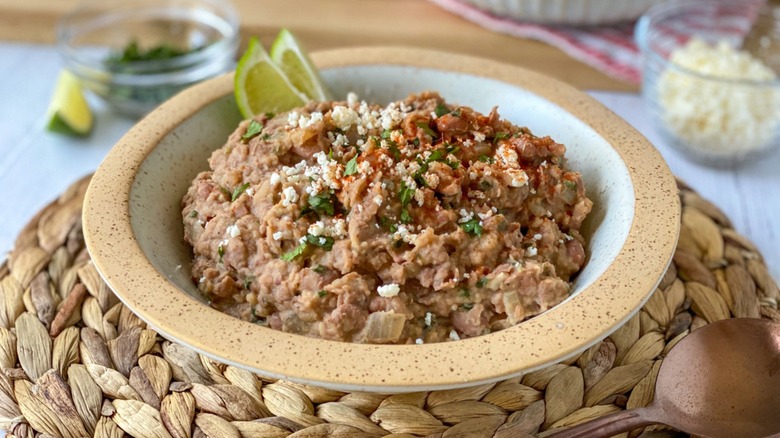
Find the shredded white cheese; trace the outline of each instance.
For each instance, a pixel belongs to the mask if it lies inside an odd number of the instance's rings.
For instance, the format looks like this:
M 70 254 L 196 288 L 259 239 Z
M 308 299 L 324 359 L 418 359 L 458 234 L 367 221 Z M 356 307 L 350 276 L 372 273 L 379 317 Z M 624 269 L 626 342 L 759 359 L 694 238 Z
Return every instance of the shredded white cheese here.
M 449 338 L 453 341 L 457 341 L 461 339 L 460 338 L 457 332 L 453 329 L 454 330 L 451 330 L 449 334 Z
M 764 87 L 702 78 L 670 68 L 663 73 L 658 80 L 657 91 L 662 110 L 662 117 L 666 128 L 679 137 L 687 146 L 707 151 L 739 153 L 762 147 L 771 141 L 780 124 L 780 93 L 773 87 Z M 703 75 L 737 81 L 771 81 L 776 79 L 776 74 L 760 60 L 745 51 L 736 50 L 723 40 L 713 47 L 701 39 L 693 38 L 685 45 L 673 51 L 670 57 L 672 63 L 689 70 Z

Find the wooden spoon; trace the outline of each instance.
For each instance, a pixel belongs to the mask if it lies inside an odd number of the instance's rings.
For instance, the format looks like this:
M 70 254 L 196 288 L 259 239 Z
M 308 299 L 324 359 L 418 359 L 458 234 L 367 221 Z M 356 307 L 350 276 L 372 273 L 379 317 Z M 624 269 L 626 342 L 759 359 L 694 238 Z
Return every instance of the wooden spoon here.
M 742 318 L 719 321 L 700 328 L 684 338 L 673 348 L 662 363 L 656 383 L 654 401 L 647 407 L 618 412 L 545 436 L 545 438 L 604 438 L 647 425 L 661 423 L 691 434 L 709 438 L 756 437 L 780 436 L 780 324 L 766 320 Z

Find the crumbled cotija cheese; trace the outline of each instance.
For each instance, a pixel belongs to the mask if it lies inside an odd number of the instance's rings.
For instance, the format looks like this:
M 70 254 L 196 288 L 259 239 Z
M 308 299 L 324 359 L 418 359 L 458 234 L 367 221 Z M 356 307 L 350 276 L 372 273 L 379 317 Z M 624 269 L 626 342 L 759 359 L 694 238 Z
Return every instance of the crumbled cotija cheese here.
M 378 287 L 377 292 L 380 296 L 385 297 L 392 297 L 397 296 L 400 291 L 399 285 L 395 284 L 387 284 L 389 285 L 383 285 Z
M 771 141 L 780 123 L 780 94 L 772 88 L 735 83 L 728 83 L 696 77 L 686 73 L 668 69 L 660 76 L 657 87 L 658 96 L 663 112 L 662 116 L 667 128 L 682 139 L 687 145 L 700 149 L 716 152 L 744 152 L 762 147 Z M 771 81 L 776 79 L 775 73 L 758 59 L 747 52 L 736 50 L 723 40 L 713 47 L 699 38 L 693 38 L 685 45 L 675 50 L 670 57 L 671 62 L 688 70 L 704 75 L 738 81 Z

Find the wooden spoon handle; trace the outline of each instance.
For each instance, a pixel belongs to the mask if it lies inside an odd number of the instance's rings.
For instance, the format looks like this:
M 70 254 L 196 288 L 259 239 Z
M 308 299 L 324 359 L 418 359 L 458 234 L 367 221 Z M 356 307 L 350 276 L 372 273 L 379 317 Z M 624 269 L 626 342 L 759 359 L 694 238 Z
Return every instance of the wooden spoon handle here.
M 545 436 L 545 438 L 607 438 L 632 429 L 644 426 L 659 423 L 654 418 L 651 411 L 645 407 L 631 410 L 625 410 L 601 417 L 595 419 Z

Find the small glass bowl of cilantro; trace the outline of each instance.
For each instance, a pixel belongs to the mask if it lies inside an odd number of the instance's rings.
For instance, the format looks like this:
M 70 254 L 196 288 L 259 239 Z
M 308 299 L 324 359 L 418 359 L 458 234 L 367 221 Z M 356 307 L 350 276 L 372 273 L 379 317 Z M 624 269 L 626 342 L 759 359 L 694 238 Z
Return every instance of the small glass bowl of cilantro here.
M 116 3 L 93 0 L 84 3 L 59 21 L 57 31 L 58 49 L 64 58 L 66 67 L 79 77 L 85 87 L 100 97 L 115 111 L 134 117 L 143 116 L 161 103 L 188 86 L 231 70 L 234 66 L 239 40 L 238 14 L 228 0 L 124 0 Z

